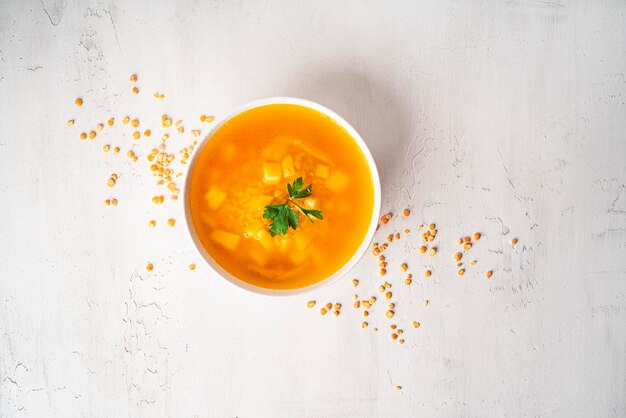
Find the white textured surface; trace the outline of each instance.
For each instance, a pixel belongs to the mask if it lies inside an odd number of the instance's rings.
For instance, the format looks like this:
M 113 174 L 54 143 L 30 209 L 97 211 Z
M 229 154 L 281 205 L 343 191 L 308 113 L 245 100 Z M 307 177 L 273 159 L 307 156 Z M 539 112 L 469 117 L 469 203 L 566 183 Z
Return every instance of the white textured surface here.
M 3 1 L 0 7 L 0 416 L 344 417 L 349 416 L 626 416 L 626 5 L 623 1 L 391 2 L 141 2 Z M 418 237 L 391 250 L 390 277 L 397 282 L 397 262 L 407 259 L 419 280 L 410 290 L 396 284 L 398 320 L 406 328 L 406 345 L 392 344 L 378 305 L 369 322 L 382 328 L 378 334 L 359 329 L 361 318 L 349 307 L 353 290 L 349 278 L 311 296 L 319 301 L 340 300 L 345 304 L 341 318 L 324 317 L 303 307 L 308 298 L 268 299 L 244 293 L 211 276 L 203 266 L 190 273 L 185 265 L 198 259 L 182 227 L 147 229 L 149 218 L 180 217 L 180 205 L 153 206 L 149 201 L 156 190 L 142 160 L 136 166 L 99 150 L 105 141 L 126 146 L 132 142 L 118 125 L 90 144 L 77 140 L 79 130 L 111 116 L 137 115 L 154 128 L 162 110 L 190 121 L 207 111 L 219 115 L 251 99 L 273 95 L 291 95 L 314 99 L 344 115 L 365 137 L 381 169 L 384 207 L 396 212 L 407 204 L 415 213 L 409 221 L 396 220 L 381 233 L 425 221 L 438 223 L 440 253 L 433 259 L 419 258 L 413 249 Z M 486 235 L 472 252 L 479 263 L 460 280 L 450 262 L 456 237 L 478 229 Z M 358 293 L 369 296 L 379 283 L 369 254 L 353 273 L 363 281 Z M 123 173 L 114 194 L 121 200 L 117 208 L 104 208 L 105 180 L 112 171 Z M 141 96 L 131 97 L 127 79 L 131 71 L 140 74 Z M 426 262 L 433 262 L 434 276 L 425 282 L 420 274 Z M 149 97 L 156 89 L 168 95 L 163 104 Z M 79 111 L 71 103 L 80 94 L 87 104 Z M 494 278 L 486 282 L 481 271 L 493 267 Z M 414 318 L 423 324 L 417 333 L 407 325 Z M 155 272 L 145 274 L 146 260 L 155 262 Z M 514 235 L 521 241 L 514 251 L 507 243 Z M 64 123 L 71 116 L 79 121 L 71 130 Z

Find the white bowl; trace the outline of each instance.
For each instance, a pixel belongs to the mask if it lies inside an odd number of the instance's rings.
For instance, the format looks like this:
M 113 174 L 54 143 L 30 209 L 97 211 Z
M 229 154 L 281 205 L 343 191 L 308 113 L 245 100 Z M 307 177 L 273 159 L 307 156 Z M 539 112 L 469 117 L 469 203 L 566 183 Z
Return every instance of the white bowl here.
M 184 204 L 186 225 L 197 250 L 212 270 L 229 282 L 240 288 L 259 294 L 275 296 L 299 295 L 321 287 L 337 280 L 346 274 L 359 260 L 367 249 L 375 233 L 379 216 L 381 201 L 381 192 L 379 175 L 373 158 L 364 141 L 355 129 L 339 115 L 331 110 L 317 103 L 305 99 L 286 97 L 271 97 L 257 100 L 242 106 L 227 116 L 219 120 L 200 144 L 192 156 L 186 176 L 184 188 Z M 314 284 L 301 288 L 284 290 L 264 288 L 252 285 L 234 276 L 221 267 L 210 255 L 201 242 L 196 232 L 190 212 L 189 197 L 190 184 L 197 157 L 216 131 L 228 120 L 237 115 L 250 109 L 272 104 L 291 104 L 303 106 L 320 112 L 328 116 L 345 129 L 354 138 L 367 161 L 372 177 L 374 192 L 373 210 L 368 231 L 358 249 L 343 267 L 328 277 Z

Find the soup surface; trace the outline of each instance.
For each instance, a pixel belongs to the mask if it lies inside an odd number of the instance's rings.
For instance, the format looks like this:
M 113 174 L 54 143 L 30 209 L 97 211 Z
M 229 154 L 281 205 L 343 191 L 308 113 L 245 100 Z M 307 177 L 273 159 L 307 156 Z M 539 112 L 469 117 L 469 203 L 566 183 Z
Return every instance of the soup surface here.
M 202 244 L 219 265 L 234 276 L 255 286 L 274 289 L 291 289 L 304 287 L 325 279 L 340 269 L 356 252 L 367 232 L 372 215 L 374 200 L 373 180 L 366 159 L 356 142 L 346 130 L 323 113 L 303 106 L 288 104 L 273 104 L 250 109 L 226 121 L 207 142 L 199 154 L 192 174 L 189 193 L 189 204 L 193 223 Z M 263 218 L 264 206 L 272 204 L 284 204 L 288 197 L 287 185 L 302 176 L 305 185 L 312 184 L 312 195 L 297 201 L 303 208 L 322 210 L 323 220 L 315 219 L 313 224 L 294 207 L 301 220 L 296 230 L 289 228 L 286 235 L 271 235 L 269 231 L 271 220 Z

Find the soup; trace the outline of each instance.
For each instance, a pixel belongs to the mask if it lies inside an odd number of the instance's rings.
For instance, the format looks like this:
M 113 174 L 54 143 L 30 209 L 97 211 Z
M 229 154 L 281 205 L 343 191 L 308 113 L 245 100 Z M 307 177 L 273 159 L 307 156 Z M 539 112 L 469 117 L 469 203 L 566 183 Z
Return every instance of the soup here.
M 355 254 L 368 231 L 374 206 L 374 184 L 367 161 L 353 137 L 331 118 L 316 110 L 293 104 L 272 104 L 249 109 L 228 120 L 218 128 L 200 151 L 191 176 L 188 198 L 192 221 L 200 241 L 207 251 L 222 268 L 234 276 L 254 286 L 273 289 L 295 289 L 314 284 L 334 274 Z M 287 233 L 273 235 L 270 231 L 271 218 L 264 219 L 265 206 L 285 204 L 289 196 L 288 186 L 301 177 L 305 186 L 311 184 L 310 196 L 287 203 L 299 217 L 297 229 L 288 228 Z M 305 209 L 322 211 L 323 219 L 312 218 L 311 223 L 293 202 Z

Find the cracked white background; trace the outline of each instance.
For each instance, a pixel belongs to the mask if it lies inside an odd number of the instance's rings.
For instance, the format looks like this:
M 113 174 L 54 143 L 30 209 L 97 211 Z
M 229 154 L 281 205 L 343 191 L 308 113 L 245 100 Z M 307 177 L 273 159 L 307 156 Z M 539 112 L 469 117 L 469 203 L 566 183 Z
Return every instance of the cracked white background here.
M 256 1 L 0 1 L 0 415 L 4 417 L 379 417 L 443 416 L 626 417 L 626 3 L 622 1 Z M 397 321 L 406 329 L 406 345 L 391 343 L 383 306 L 373 308 L 368 331 L 360 329 L 361 316 L 351 308 L 353 276 L 362 280 L 357 293 L 369 297 L 379 284 L 375 260 L 368 254 L 347 278 L 312 295 L 283 299 L 263 298 L 236 290 L 203 267 L 182 227 L 180 202 L 154 206 L 149 199 L 159 191 L 148 173 L 144 152 L 160 138 L 159 115 L 164 112 L 196 129 L 200 113 L 221 115 L 250 100 L 275 94 L 314 99 L 343 115 L 364 137 L 381 169 L 384 210 L 412 209 L 410 220 L 395 219 L 380 232 L 379 239 L 395 229 L 413 228 L 412 235 L 390 249 L 390 279 L 399 282 L 398 263 L 407 261 L 417 281 L 410 289 L 396 283 Z M 485 235 L 471 252 L 478 263 L 459 279 L 452 262 L 456 237 L 479 230 Z M 421 221 L 437 223 L 439 253 L 433 259 L 417 255 L 417 226 Z M 120 121 L 128 113 L 156 133 L 134 144 Z M 304 306 L 308 299 L 344 302 L 341 317 L 322 316 Z M 91 142 L 78 140 L 78 133 L 114 115 L 118 122 Z M 140 96 L 130 95 L 129 74 L 139 73 Z M 131 165 L 124 153 L 133 144 L 141 160 Z M 123 147 L 119 156 L 102 153 L 104 143 Z M 113 191 L 104 185 L 112 171 L 121 175 Z M 121 201 L 115 209 L 102 204 L 112 195 Z M 175 228 L 163 227 L 169 216 L 180 220 Z M 167 95 L 162 103 L 151 97 L 155 90 Z M 434 269 L 428 281 L 421 276 L 426 265 Z M 78 95 L 86 100 L 82 109 L 72 105 Z M 417 332 L 408 325 L 414 318 L 423 324 Z M 493 279 L 484 279 L 484 269 L 494 269 Z M 154 230 L 146 226 L 152 217 L 160 223 Z M 147 260 L 155 264 L 153 273 L 144 271 Z M 69 117 L 78 121 L 72 129 L 64 125 Z M 193 261 L 200 266 L 193 273 L 185 267 Z M 172 139 L 171 150 L 188 140 Z M 512 237 L 520 238 L 515 250 L 508 243 Z

